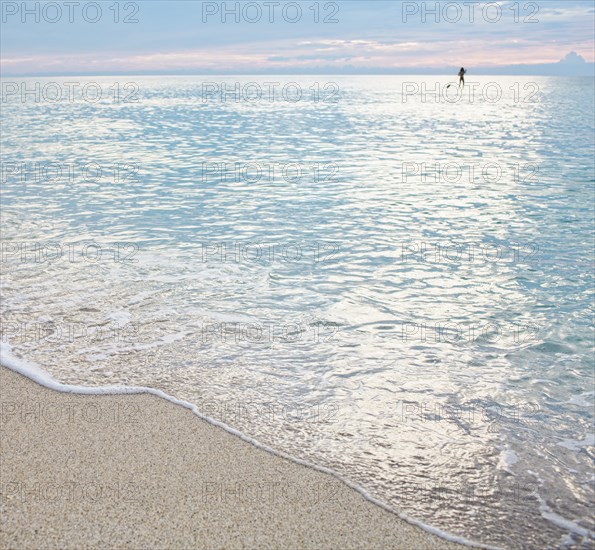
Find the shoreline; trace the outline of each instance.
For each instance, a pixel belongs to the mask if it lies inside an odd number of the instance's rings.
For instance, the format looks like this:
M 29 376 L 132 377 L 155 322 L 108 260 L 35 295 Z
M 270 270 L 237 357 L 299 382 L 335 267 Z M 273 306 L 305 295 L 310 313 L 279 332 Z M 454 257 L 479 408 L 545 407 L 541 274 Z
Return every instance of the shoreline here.
M 472 543 L 397 514 L 334 472 L 302 462 L 265 447 L 219 423 L 201 417 L 191 406 L 155 390 L 139 388 L 83 388 L 59 384 L 41 370 L 27 366 L 17 358 L 4 359 L 0 372 L 2 406 L 1 507 L 0 543 L 4 547 L 92 547 L 102 543 L 130 548 L 143 547 L 266 547 L 287 548 L 463 548 Z

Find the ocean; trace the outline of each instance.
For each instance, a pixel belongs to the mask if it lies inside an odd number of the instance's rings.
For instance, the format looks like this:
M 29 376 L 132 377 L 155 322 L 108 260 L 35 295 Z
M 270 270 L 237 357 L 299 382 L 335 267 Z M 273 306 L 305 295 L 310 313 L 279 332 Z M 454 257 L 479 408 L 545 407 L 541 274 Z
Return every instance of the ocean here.
M 590 78 L 468 76 L 464 90 L 441 76 L 152 76 L 54 77 L 18 80 L 2 97 L 2 341 L 9 353 L 44 370 L 61 383 L 82 386 L 145 386 L 197 405 L 201 413 L 285 454 L 333 470 L 397 511 L 447 533 L 492 546 L 511 548 L 595 548 L 592 518 L 595 441 L 593 433 L 594 198 L 594 86 Z

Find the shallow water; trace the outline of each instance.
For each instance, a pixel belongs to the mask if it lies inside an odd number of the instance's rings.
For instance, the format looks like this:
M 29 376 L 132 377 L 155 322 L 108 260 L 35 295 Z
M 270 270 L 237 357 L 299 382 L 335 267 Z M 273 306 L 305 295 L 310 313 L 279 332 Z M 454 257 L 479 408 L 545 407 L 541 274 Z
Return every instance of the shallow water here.
M 497 77 L 504 96 L 497 101 L 485 85 L 495 77 L 476 77 L 457 102 L 430 93 L 442 77 L 128 77 L 94 79 L 105 91 L 117 81 L 138 84 L 137 102 L 98 101 L 22 102 L 12 97 L 3 105 L 2 248 L 3 336 L 23 358 L 37 363 L 63 383 L 90 385 L 120 384 L 150 386 L 199 405 L 202 411 L 276 448 L 339 471 L 400 511 L 452 533 L 503 547 L 594 547 L 589 508 L 593 503 L 593 215 L 595 172 L 592 164 L 594 88 L 590 79 Z M 202 95 L 204 81 L 233 84 L 297 81 L 304 92 L 302 100 L 242 101 Z

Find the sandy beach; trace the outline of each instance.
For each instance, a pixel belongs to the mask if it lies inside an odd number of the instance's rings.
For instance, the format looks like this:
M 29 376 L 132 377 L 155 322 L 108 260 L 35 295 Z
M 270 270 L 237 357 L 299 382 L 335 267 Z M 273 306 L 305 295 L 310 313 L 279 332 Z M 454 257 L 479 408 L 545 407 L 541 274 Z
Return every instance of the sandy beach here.
M 431 549 L 462 548 L 421 530 L 369 501 L 335 477 L 273 455 L 197 417 L 191 411 L 153 395 L 78 395 L 51 390 L 2 366 L 0 372 L 2 423 L 1 474 L 1 548 L 91 548 L 95 547 L 146 548 L 368 548 Z

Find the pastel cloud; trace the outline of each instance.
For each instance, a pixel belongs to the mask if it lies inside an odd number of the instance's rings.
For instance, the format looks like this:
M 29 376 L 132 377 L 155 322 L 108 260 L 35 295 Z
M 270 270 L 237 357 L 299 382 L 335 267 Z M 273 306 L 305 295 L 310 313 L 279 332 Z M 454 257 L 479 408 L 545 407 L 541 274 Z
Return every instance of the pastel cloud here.
M 429 16 L 425 22 L 418 17 L 404 25 L 399 2 L 354 1 L 340 2 L 341 10 L 340 24 L 317 25 L 310 23 L 301 25 L 232 25 L 218 24 L 197 26 L 200 16 L 194 3 L 149 2 L 140 24 L 123 28 L 114 26 L 94 27 L 72 25 L 66 28 L 42 26 L 34 28 L 7 23 L 2 41 L 4 73 L 21 74 L 72 72 L 205 71 L 237 72 L 292 70 L 325 67 L 336 69 L 347 66 L 359 69 L 436 68 L 456 65 L 492 67 L 520 64 L 556 63 L 569 51 L 576 51 L 589 62 L 595 61 L 593 28 L 592 24 L 595 13 L 592 2 L 572 1 L 539 3 L 538 24 L 525 23 L 522 16 L 517 23 L 512 12 L 515 2 L 498 2 L 506 17 L 496 24 L 487 22 L 480 17 L 471 22 L 435 24 Z M 194 6 L 190 11 L 183 6 Z

